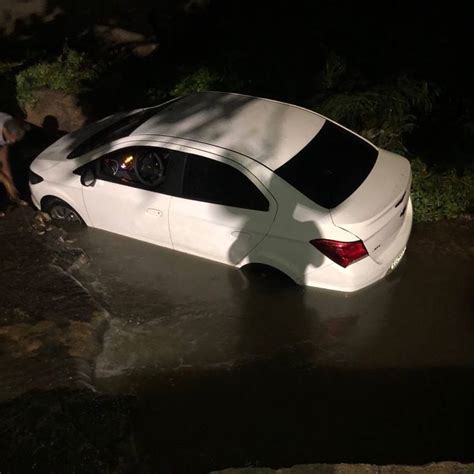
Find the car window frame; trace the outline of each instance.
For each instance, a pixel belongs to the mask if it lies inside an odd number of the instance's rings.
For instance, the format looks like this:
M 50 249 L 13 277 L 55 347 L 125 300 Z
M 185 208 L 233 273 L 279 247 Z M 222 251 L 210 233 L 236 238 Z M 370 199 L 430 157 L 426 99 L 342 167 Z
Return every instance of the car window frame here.
M 95 139 L 97 139 L 97 135 L 101 136 L 105 133 L 111 134 L 116 133 L 115 129 L 119 123 L 127 120 L 131 120 L 138 116 L 145 117 L 137 123 L 135 127 L 128 129 L 129 125 L 126 127 L 129 132 L 112 140 L 115 141 L 130 138 L 134 132 L 136 130 L 157 114 L 182 98 L 177 97 L 163 103 L 153 106 L 131 110 L 120 114 L 116 114 L 115 119 L 106 125 L 103 125 L 93 133 L 85 138 L 66 155 L 66 160 L 77 160 L 84 156 L 97 151 L 101 148 L 108 145 L 108 139 L 103 143 L 96 144 L 91 148 L 86 151 L 82 151 L 83 147 Z M 94 123 L 97 124 L 114 118 L 114 114 Z
M 250 160 L 249 158 L 236 152 L 220 148 L 215 146 L 181 138 L 158 135 L 153 136 L 147 135 L 138 135 L 136 136 L 123 138 L 106 145 L 94 151 L 82 156 L 80 160 L 83 164 L 74 171 L 75 174 L 80 175 L 82 170 L 96 160 L 108 153 L 128 147 L 139 146 L 147 146 L 165 149 L 171 151 L 176 151 L 182 154 L 188 154 L 196 155 L 227 164 L 235 168 L 246 176 L 257 188 L 265 197 L 269 203 L 269 207 L 268 211 L 254 211 L 257 212 L 271 212 L 276 213 L 278 209 L 277 199 L 261 179 L 246 166 L 240 162 L 239 157 L 241 157 L 245 160 Z M 193 199 L 183 198 L 184 170 L 184 165 L 181 170 L 180 195 L 173 194 L 174 197 L 191 201 Z M 268 170 L 261 164 L 255 163 L 256 166 L 274 175 L 272 171 Z M 265 172 L 262 177 L 265 181 Z
M 184 166 L 186 158 L 186 152 L 146 142 L 147 143 L 127 142 L 123 146 L 112 149 L 108 149 L 106 152 L 99 154 L 85 164 L 74 170 L 74 174 L 81 175 L 85 169 L 92 169 L 97 180 L 103 181 L 156 193 L 172 196 L 181 197 L 183 189 L 183 184 Z M 100 161 L 109 155 L 125 152 L 128 149 L 132 150 L 138 148 L 148 148 L 167 151 L 174 154 L 177 163 L 175 172 L 177 173 L 176 180 L 179 184 L 175 192 L 165 188 L 153 187 L 145 185 L 141 183 L 131 182 L 125 182 L 117 178 L 110 176 L 104 175 L 100 173 Z
M 270 198 L 268 190 L 247 168 L 236 162 L 226 157 L 219 155 L 206 156 L 206 154 L 195 152 L 187 152 L 183 169 L 182 174 L 181 192 L 182 192 L 181 198 L 192 201 L 227 207 L 231 207 L 237 209 L 241 209 L 246 211 L 250 211 L 267 213 L 272 211 L 274 200 Z M 200 199 L 184 195 L 184 188 L 186 172 L 186 168 L 190 154 L 231 167 L 238 173 L 244 176 L 257 190 L 263 197 L 267 204 L 266 209 L 258 209 L 246 207 L 235 206 L 223 203 L 208 200 Z

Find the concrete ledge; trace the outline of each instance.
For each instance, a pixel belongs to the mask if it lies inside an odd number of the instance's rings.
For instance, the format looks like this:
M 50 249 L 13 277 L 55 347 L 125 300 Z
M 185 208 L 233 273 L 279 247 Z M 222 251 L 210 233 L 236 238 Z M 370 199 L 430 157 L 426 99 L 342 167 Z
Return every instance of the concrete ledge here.
M 412 474 L 414 473 L 419 474 L 423 473 L 434 474 L 474 474 L 474 464 L 463 464 L 455 462 L 441 462 L 418 466 L 411 466 L 393 465 L 381 466 L 365 464 L 316 464 L 298 465 L 288 468 L 277 469 L 263 468 L 232 468 L 219 471 L 214 471 L 210 474 Z

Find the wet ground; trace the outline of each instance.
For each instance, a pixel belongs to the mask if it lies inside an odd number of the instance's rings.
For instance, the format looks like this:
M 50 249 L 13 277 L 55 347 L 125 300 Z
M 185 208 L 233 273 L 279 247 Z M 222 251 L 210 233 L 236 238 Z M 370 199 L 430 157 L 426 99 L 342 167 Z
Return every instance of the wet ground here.
M 258 465 L 274 467 L 313 462 L 421 463 L 442 460 L 473 461 L 474 447 L 471 434 L 474 424 L 474 283 L 472 267 L 474 259 L 473 222 L 416 226 L 403 264 L 384 281 L 356 294 L 345 294 L 299 287 L 281 277 L 260 271 L 244 274 L 236 269 L 100 231 L 88 230 L 77 236 L 79 245 L 91 257 L 87 280 L 113 317 L 96 366 L 97 386 L 112 393 L 133 393 L 139 398 L 135 430 L 142 459 L 159 472 L 200 472 L 232 466 Z
M 75 276 L 88 261 L 87 256 L 69 240 L 67 234 L 49 223 L 44 216 L 24 207 L 17 209 L 7 209 L 7 217 L 0 218 L 0 473 L 21 473 L 25 472 L 56 473 L 72 472 L 79 473 L 132 472 L 136 461 L 130 420 L 136 399 L 127 396 L 99 394 L 94 387 L 94 372 L 95 360 L 102 348 L 102 337 L 108 325 L 108 314 Z
M 115 400 L 132 395 L 133 405 L 112 402 L 114 414 L 106 424 L 99 414 L 109 401 L 65 402 L 62 394 L 46 404 L 70 419 L 94 422 L 101 418 L 102 434 L 94 446 L 103 446 L 103 432 L 116 422 L 121 441 L 107 455 L 130 438 L 123 450 L 138 460 L 131 472 L 204 472 L 234 466 L 288 466 L 301 463 L 344 462 L 415 464 L 445 460 L 473 462 L 474 390 L 473 221 L 416 226 L 402 265 L 384 281 L 353 295 L 298 287 L 284 278 L 261 270 L 244 273 L 226 266 L 92 229 L 67 234 L 35 227 L 29 210 L 21 209 L 10 213 L 0 225 L 2 248 L 1 338 L 2 350 L 0 361 L 3 399 L 12 398 L 32 389 L 91 386 Z M 6 407 L 2 419 L 16 419 Z M 75 426 L 74 434 L 88 432 L 84 426 Z M 119 415 L 126 412 L 126 424 Z
M 74 276 L 74 272 L 88 260 L 83 251 L 69 243 L 67 234 L 44 220 L 31 209 L 23 207 L 15 210 L 9 210 L 7 216 L 0 219 L 0 376 L 0 402 L 14 398 L 31 390 L 38 389 L 49 390 L 62 387 L 76 388 L 92 386 L 95 359 L 101 351 L 102 336 L 107 328 L 107 314 Z
M 243 273 L 237 269 L 112 234 L 91 229 L 79 235 L 77 244 L 93 260 L 89 269 L 94 288 L 114 317 L 106 337 L 105 347 L 97 362 L 97 377 L 104 378 L 126 376 L 139 370 L 168 370 L 212 368 L 228 368 L 276 363 L 277 367 L 337 367 L 362 369 L 474 366 L 473 264 L 474 259 L 473 224 L 458 225 L 455 232 L 438 224 L 416 229 L 402 266 L 384 281 L 353 295 L 296 286 L 284 278 L 264 272 Z

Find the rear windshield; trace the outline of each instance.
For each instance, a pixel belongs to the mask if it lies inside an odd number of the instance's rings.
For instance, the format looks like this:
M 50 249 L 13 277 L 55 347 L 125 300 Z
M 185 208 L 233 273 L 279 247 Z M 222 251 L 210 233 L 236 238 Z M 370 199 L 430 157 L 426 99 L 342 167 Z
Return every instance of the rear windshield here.
M 156 107 L 141 110 L 116 121 L 101 130 L 84 141 L 71 152 L 66 158 L 70 159 L 78 157 L 110 142 L 130 135 L 142 124 L 152 117 L 158 112 L 170 105 L 176 101 L 171 101 Z
M 336 207 L 352 194 L 363 182 L 374 166 L 378 153 L 377 149 L 365 141 L 332 122 L 326 121 L 316 136 L 299 152 L 291 159 L 275 171 L 275 173 L 317 204 L 329 209 Z

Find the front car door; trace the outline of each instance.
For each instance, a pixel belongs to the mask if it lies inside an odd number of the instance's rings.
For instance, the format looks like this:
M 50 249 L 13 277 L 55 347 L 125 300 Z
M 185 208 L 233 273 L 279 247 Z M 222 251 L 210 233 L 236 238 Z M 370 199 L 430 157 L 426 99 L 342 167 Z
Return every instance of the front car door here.
M 225 263 L 236 265 L 241 261 L 261 242 L 268 232 L 276 214 L 276 202 L 266 188 L 249 172 L 234 161 L 212 155 L 204 156 L 187 153 L 183 179 L 182 197 L 172 197 L 169 213 L 171 238 L 175 249 Z
M 180 192 L 182 169 L 184 158 L 179 152 L 152 146 L 128 146 L 106 154 L 87 165 L 93 169 L 97 179 L 93 186 L 83 188 L 84 202 L 93 227 L 168 247 L 172 247 L 168 222 L 168 214 L 172 194 Z

